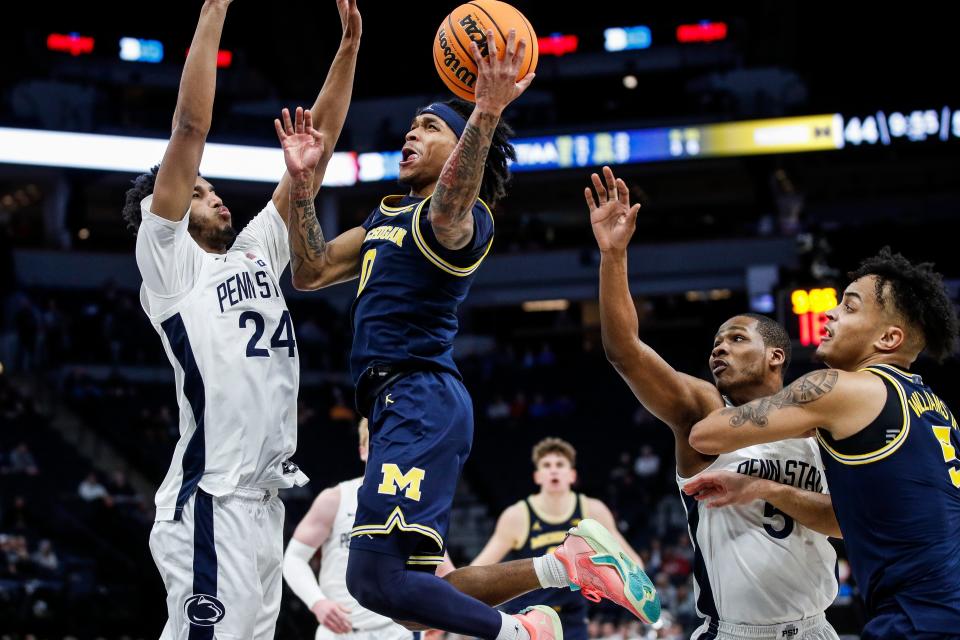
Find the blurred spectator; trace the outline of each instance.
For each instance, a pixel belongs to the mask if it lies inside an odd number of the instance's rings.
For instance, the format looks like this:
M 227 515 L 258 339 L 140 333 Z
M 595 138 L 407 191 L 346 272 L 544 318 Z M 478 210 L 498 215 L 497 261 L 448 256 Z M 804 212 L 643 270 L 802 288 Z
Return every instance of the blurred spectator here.
M 16 495 L 11 504 L 3 513 L 2 529 L 8 532 L 27 532 L 32 524 L 26 499 L 21 495 Z
M 88 502 L 93 502 L 99 500 L 107 502 L 110 497 L 106 489 L 99 481 L 95 473 L 91 471 L 85 479 L 81 482 L 78 488 L 78 494 L 83 501 Z
M 59 568 L 59 560 L 53 549 L 52 544 L 49 540 L 44 539 L 40 541 L 37 549 L 31 557 L 34 564 L 52 574 L 57 573 Z
M 113 474 L 108 486 L 107 492 L 113 500 L 115 504 L 122 504 L 138 506 L 144 501 L 130 484 L 126 474 L 121 470 L 116 470 Z
M 9 465 L 2 471 L 13 474 L 24 474 L 33 476 L 39 473 L 35 460 L 26 443 L 21 441 L 9 454 Z
M 644 445 L 641 450 L 641 454 L 636 460 L 634 464 L 634 471 L 641 480 L 649 479 L 657 476 L 659 473 L 661 462 L 660 458 L 649 445 Z
M 499 393 L 487 407 L 486 414 L 488 420 L 495 421 L 501 421 L 510 417 L 510 407 Z

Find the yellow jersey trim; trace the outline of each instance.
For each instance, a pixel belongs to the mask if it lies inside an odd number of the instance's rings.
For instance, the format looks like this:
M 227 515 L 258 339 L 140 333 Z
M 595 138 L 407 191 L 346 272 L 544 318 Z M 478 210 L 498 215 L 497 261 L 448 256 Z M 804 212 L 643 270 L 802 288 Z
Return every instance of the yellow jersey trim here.
M 493 237 L 489 242 L 481 257 L 473 264 L 467 267 L 458 267 L 446 261 L 430 247 L 420 231 L 419 224 L 422 209 L 432 196 L 428 196 L 418 205 L 414 211 L 411 225 L 414 242 L 423 255 L 433 264 L 445 272 L 458 277 L 466 277 L 473 274 L 484 260 L 492 247 Z M 476 200 L 481 203 L 493 222 L 493 215 L 488 205 L 479 198 Z
M 404 195 L 389 195 L 382 198 L 379 208 L 380 208 L 380 212 L 387 216 L 395 216 L 408 211 L 417 206 L 416 204 L 412 204 L 401 207 L 395 207 L 387 204 L 387 199 L 402 199 Z
M 533 503 L 533 496 L 530 496 L 529 504 L 533 507 L 534 514 L 542 521 L 547 524 L 554 525 L 562 524 L 572 519 L 577 509 L 578 504 L 579 502 L 582 510 L 581 494 L 574 493 L 575 498 L 572 504 L 572 507 L 566 517 L 562 517 L 557 519 L 545 517 L 537 508 Z
M 580 500 L 582 519 L 590 518 L 588 506 L 588 500 L 586 494 L 579 494 Z
M 398 529 L 403 532 L 418 533 L 432 540 L 437 546 L 438 551 L 442 551 L 444 547 L 442 536 L 435 530 L 424 525 L 407 523 L 399 505 L 393 510 L 385 523 L 381 525 L 364 525 L 356 526 L 351 530 L 350 538 L 365 535 L 387 535 Z
M 867 371 L 883 377 L 892 383 L 899 397 L 903 416 L 903 424 L 897 436 L 883 447 L 875 451 L 864 454 L 849 455 L 840 453 L 835 450 L 827 443 L 818 430 L 817 439 L 829 455 L 842 464 L 853 466 L 875 462 L 890 456 L 905 442 L 910 430 L 910 420 L 908 412 L 906 395 L 898 380 L 883 370 L 870 366 L 858 371 Z
M 889 372 L 896 374 L 910 382 L 913 382 L 916 377 L 915 375 L 894 365 L 886 364 L 878 364 L 874 365 L 870 365 L 867 369 L 872 369 L 877 367 L 881 367 L 885 370 L 889 370 Z

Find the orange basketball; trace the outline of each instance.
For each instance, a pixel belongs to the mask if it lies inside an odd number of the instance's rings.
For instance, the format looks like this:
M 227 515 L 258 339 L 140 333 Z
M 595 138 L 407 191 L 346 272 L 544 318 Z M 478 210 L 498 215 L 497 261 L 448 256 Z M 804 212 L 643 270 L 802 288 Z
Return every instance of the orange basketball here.
M 476 41 L 484 57 L 488 52 L 486 31 L 491 28 L 496 38 L 496 46 L 501 59 L 505 51 L 507 38 L 511 29 L 516 29 L 518 41 L 523 38 L 526 42 L 525 55 L 517 77 L 518 81 L 536 68 L 538 60 L 538 48 L 537 37 L 530 22 L 513 6 L 497 0 L 473 0 L 454 9 L 440 25 L 433 46 L 433 57 L 436 68 L 442 80 L 453 93 L 466 100 L 473 102 L 477 71 L 469 46 L 471 40 Z

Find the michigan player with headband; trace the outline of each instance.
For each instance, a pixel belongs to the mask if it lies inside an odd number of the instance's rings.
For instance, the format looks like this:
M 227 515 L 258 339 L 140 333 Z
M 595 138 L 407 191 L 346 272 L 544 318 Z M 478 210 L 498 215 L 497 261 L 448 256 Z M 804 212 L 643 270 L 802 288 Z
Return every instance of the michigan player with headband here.
M 319 624 L 315 640 L 411 640 L 420 637 L 389 619 L 361 607 L 349 593 L 346 586 L 346 572 L 350 535 L 357 506 L 357 492 L 363 480 L 362 476 L 338 484 L 321 492 L 295 530 L 284 555 L 283 576 L 292 591 L 299 597 L 315 616 Z M 359 457 L 365 464 L 368 456 L 369 435 L 367 420 L 362 419 L 359 426 Z M 321 566 L 319 576 L 315 576 L 309 563 L 319 548 L 321 555 Z M 439 575 L 454 569 L 447 559 Z
M 170 140 L 159 167 L 137 178 L 127 193 L 123 216 L 136 235 L 136 259 L 143 281 L 140 295 L 142 307 L 159 335 L 174 371 L 178 397 L 180 435 L 169 470 L 156 495 L 156 519 L 150 535 L 150 548 L 166 588 L 168 617 L 163 639 L 230 637 L 273 639 L 281 598 L 283 504 L 277 496 L 278 489 L 306 482 L 306 478 L 289 459 L 296 449 L 299 366 L 293 326 L 278 281 L 289 259 L 286 219 L 291 178 L 285 174 L 267 205 L 238 235 L 232 228 L 230 212 L 210 183 L 197 175 L 213 111 L 217 51 L 230 0 L 205 1 L 182 75 Z M 361 27 L 355 0 L 337 0 L 344 37 L 313 110 L 319 131 L 302 149 L 301 163 L 309 166 L 309 184 L 315 195 L 344 121 L 350 98 Z
M 572 485 L 577 481 L 576 462 L 576 450 L 568 441 L 549 436 L 535 444 L 532 451 L 532 460 L 534 467 L 534 480 L 540 491 L 506 508 L 498 519 L 493 535 L 471 565 L 488 565 L 498 562 L 508 555 L 512 558 L 532 558 L 552 551 L 564 541 L 567 531 L 589 517 L 597 520 L 611 532 L 631 559 L 642 566 L 640 558 L 618 531 L 613 515 L 603 502 L 572 490 Z M 562 623 L 566 640 L 588 640 L 587 601 L 574 591 L 552 589 L 532 591 L 504 604 L 499 608 L 508 612 L 515 612 L 533 604 L 545 604 L 557 610 Z
M 455 487 L 473 440 L 472 402 L 453 359 L 452 346 L 458 328 L 457 309 L 466 297 L 475 274 L 492 245 L 494 228 L 490 205 L 505 195 L 509 160 L 514 157 L 507 125 L 501 121 L 501 112 L 531 84 L 533 74 L 516 81 L 526 44 L 511 30 L 503 58 L 499 57 L 492 32 L 486 33 L 490 56 L 484 58 L 474 42 L 472 52 L 478 64 L 475 107 L 459 101 L 432 104 L 417 112 L 403 146 L 398 178 L 410 189 L 407 195 L 387 197 L 362 225 L 326 242 L 317 230 L 315 212 L 301 209 L 299 197 L 292 198 L 294 226 L 311 230 L 303 234 L 308 253 L 300 268 L 291 269 L 296 288 L 316 289 L 359 276 L 358 294 L 351 311 L 354 330 L 351 366 L 356 383 L 358 409 L 370 419 L 371 451 L 360 492 L 347 572 L 347 588 L 362 606 L 394 619 L 489 640 L 553 639 L 563 637 L 556 611 L 544 606 L 513 617 L 489 607 L 538 587 L 569 588 L 572 582 L 594 597 L 605 596 L 629 608 L 637 617 L 657 618 L 660 604 L 649 580 L 598 522 L 583 521 L 555 554 L 494 567 L 467 567 L 440 580 L 432 571 L 442 559 Z M 583 555 L 602 557 L 604 562 L 576 561 Z
M 830 310 L 817 354 L 830 368 L 811 372 L 776 394 L 733 408 L 716 411 L 692 429 L 691 444 L 699 450 L 717 454 L 739 447 L 797 437 L 816 428 L 832 490 L 832 496 L 854 576 L 869 618 L 861 636 L 864 640 L 939 640 L 960 638 L 960 459 L 960 433 L 954 414 L 910 367 L 923 351 L 940 360 L 955 353 L 959 321 L 942 279 L 929 263 L 915 264 L 886 248 L 849 275 L 852 280 L 835 309 Z M 722 487 L 705 487 L 707 491 L 723 491 Z
M 755 495 L 741 504 L 713 509 L 682 492 L 694 552 L 694 582 L 697 613 L 705 620 L 692 638 L 751 638 L 834 639 L 838 637 L 822 613 L 837 596 L 836 553 L 826 537 L 839 535 L 816 444 L 809 438 L 739 449 L 719 456 L 704 454 L 691 447 L 688 438 L 694 423 L 727 404 L 739 405 L 780 390 L 790 357 L 790 340 L 782 326 L 765 316 L 753 314 L 736 315 L 718 328 L 709 360 L 715 384 L 677 371 L 638 337 L 639 323 L 628 280 L 627 249 L 634 232 L 639 205 L 631 205 L 627 186 L 606 166 L 602 177 L 592 174 L 596 198 L 588 187 L 585 196 L 595 238 L 601 252 L 600 281 L 601 334 L 607 357 L 644 407 L 670 427 L 674 434 L 678 485 L 684 489 L 708 474 L 728 474 L 750 486 Z

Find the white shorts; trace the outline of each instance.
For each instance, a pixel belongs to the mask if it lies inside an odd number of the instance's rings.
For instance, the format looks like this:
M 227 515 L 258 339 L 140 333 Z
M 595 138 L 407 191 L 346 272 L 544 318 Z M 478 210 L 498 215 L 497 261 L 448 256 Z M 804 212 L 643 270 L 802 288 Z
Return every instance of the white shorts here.
M 156 521 L 150 533 L 150 549 L 167 591 L 168 619 L 160 640 L 210 640 L 222 638 L 273 640 L 281 599 L 284 507 L 275 490 L 238 488 L 235 492 L 221 497 L 214 497 L 199 489 L 186 501 L 180 521 Z
M 741 625 L 708 620 L 691 635 L 691 640 L 706 640 L 710 639 L 723 640 L 839 640 L 837 633 L 827 621 L 824 614 L 820 614 L 802 620 L 786 623 L 767 625 Z
M 317 640 L 420 640 L 421 633 L 415 633 L 397 624 L 390 624 L 379 628 L 370 630 L 359 630 L 344 634 L 337 634 L 322 625 L 318 627 L 315 638 Z

